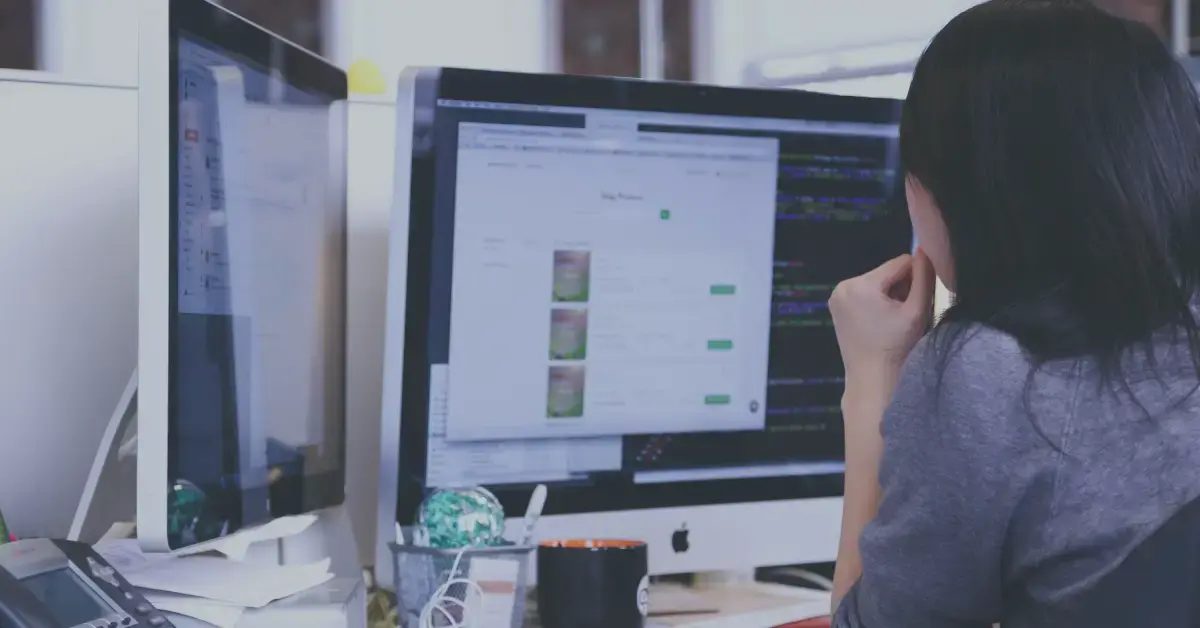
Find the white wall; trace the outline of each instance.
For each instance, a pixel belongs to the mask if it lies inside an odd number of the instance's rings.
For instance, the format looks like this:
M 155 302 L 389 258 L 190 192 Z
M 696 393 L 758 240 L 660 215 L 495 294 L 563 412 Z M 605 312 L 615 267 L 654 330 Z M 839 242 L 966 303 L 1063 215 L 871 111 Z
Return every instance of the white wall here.
M 84 81 L 108 85 L 137 86 L 137 17 L 139 0 L 41 0 L 41 46 L 42 64 L 45 70 L 74 81 Z
M 344 46 L 335 46 L 334 61 L 346 67 L 353 61 L 364 59 L 375 64 L 385 78 L 390 98 L 395 98 L 397 77 L 405 66 L 450 66 L 533 72 L 549 69 L 552 55 L 547 0 L 334 0 L 336 20 L 351 34 Z
M 349 176 L 348 326 L 347 447 L 351 455 L 347 473 L 348 494 L 347 503 L 361 559 L 365 564 L 373 564 L 379 477 L 381 400 L 387 273 L 389 220 L 392 207 L 392 187 L 395 158 L 395 137 L 396 117 L 394 105 L 385 99 L 374 101 L 359 99 L 350 105 L 348 170 Z
M 0 442 L 0 507 L 17 535 L 65 536 L 100 437 L 136 362 L 137 175 L 136 92 L 128 88 L 88 87 L 56 83 L 35 74 L 0 73 L 0 263 Z

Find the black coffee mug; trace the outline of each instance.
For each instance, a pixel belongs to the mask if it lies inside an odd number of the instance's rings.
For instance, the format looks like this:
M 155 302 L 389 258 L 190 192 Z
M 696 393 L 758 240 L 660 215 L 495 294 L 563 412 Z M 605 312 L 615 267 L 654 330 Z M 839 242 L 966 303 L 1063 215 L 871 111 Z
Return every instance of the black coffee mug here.
M 649 589 L 647 546 L 643 541 L 597 540 L 563 540 L 542 542 L 537 549 L 537 604 L 542 628 L 644 628 L 649 608 Z

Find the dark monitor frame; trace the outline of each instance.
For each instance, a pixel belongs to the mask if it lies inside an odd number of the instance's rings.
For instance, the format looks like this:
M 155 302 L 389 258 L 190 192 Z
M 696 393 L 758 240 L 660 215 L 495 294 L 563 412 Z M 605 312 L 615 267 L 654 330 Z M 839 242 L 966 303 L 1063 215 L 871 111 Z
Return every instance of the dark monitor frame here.
M 696 114 L 762 118 L 898 124 L 902 100 L 840 96 L 796 90 L 730 88 L 684 83 L 560 75 L 546 75 L 444 68 L 417 70 L 412 80 L 412 136 L 402 394 L 399 418 L 384 416 L 384 421 L 400 421 L 395 521 L 409 525 L 424 494 L 430 394 L 430 349 L 428 339 L 435 276 L 433 247 L 436 216 L 437 119 L 440 100 Z M 547 505 L 548 516 L 683 506 L 710 505 L 842 496 L 844 477 L 840 474 L 674 483 L 558 489 Z M 522 513 L 532 494 L 533 485 L 493 489 L 508 513 Z

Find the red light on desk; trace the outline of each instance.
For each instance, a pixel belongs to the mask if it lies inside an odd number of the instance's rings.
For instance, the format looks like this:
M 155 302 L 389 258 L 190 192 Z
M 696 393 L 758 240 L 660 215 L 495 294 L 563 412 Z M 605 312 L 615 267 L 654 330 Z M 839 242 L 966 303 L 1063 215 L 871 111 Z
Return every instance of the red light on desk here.
M 827 617 L 823 617 L 785 624 L 775 628 L 831 628 L 831 618 Z

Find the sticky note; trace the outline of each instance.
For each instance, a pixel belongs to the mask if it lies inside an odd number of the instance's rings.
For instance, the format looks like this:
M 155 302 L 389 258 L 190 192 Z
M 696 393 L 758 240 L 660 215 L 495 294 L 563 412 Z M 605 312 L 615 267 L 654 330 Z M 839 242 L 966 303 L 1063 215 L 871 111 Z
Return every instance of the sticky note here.
M 358 59 L 351 64 L 348 74 L 348 88 L 351 93 L 362 94 L 386 94 L 387 87 L 381 72 L 375 64 L 365 59 Z

